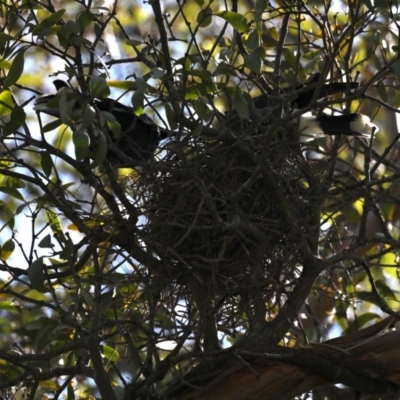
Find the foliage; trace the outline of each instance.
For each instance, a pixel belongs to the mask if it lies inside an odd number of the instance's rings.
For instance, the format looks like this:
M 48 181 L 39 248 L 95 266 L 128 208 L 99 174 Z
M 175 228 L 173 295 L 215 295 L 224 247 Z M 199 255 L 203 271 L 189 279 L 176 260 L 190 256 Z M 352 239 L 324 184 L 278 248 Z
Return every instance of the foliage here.
M 1 247 L 0 318 L 0 386 L 3 398 L 101 398 L 105 399 L 192 398 L 217 375 L 221 380 L 242 368 L 272 375 L 274 365 L 287 365 L 286 375 L 281 371 L 275 377 L 277 388 L 265 387 L 261 398 L 290 398 L 312 390 L 319 384 L 332 384 L 322 395 L 329 399 L 338 381 L 356 391 L 382 392 L 382 379 L 390 396 L 398 382 L 356 365 L 361 375 L 350 374 L 360 355 L 346 350 L 349 373 L 330 376 L 331 367 L 344 367 L 336 354 L 290 352 L 340 333 L 351 333 L 396 312 L 398 299 L 399 215 L 398 138 L 394 115 L 399 104 L 398 31 L 397 2 L 269 2 L 263 0 L 240 2 L 205 1 L 96 3 L 79 1 L 48 2 L 3 0 L 1 4 L 0 61 L 2 89 L 0 96 L 1 137 L 0 184 Z M 372 141 L 339 136 L 320 139 L 302 147 L 296 142 L 298 115 L 289 108 L 302 89 L 298 86 L 316 72 L 321 73 L 322 81 L 361 82 L 358 89 L 322 102 L 313 101 L 305 111 L 339 113 L 360 111 L 374 119 L 380 130 Z M 114 138 L 122 133 L 110 114 L 92 108 L 94 98 L 110 97 L 132 106 L 137 116 L 145 112 L 157 123 L 177 133 L 161 145 L 153 160 L 116 170 L 105 158 Z M 76 99 L 59 96 L 60 120 L 40 118 L 31 110 L 35 98 L 44 89 L 51 92 L 53 77 L 71 82 L 78 89 L 82 113 L 77 116 Z M 274 101 L 249 124 L 255 112 L 252 98 L 265 93 Z M 302 370 L 302 384 L 292 388 L 282 377 Z M 364 353 L 376 351 L 378 347 L 366 347 Z M 204 398 L 212 398 L 209 386 Z

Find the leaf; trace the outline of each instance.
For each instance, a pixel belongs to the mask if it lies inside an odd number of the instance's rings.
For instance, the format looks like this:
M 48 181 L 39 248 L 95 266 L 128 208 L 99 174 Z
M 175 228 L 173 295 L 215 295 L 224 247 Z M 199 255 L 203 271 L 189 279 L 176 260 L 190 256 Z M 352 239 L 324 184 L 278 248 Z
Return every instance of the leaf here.
M 67 233 L 66 237 L 66 241 L 64 247 L 60 253 L 60 258 L 64 259 L 65 260 L 69 260 L 72 256 L 74 252 L 74 245 L 68 233 Z
M 100 77 L 92 77 L 90 81 L 90 87 L 91 93 L 94 98 L 105 98 L 109 97 L 110 93 L 110 89 L 105 78 L 102 76 L 98 76 Z
M 113 80 L 109 80 L 108 83 L 109 87 L 116 88 L 124 90 L 138 89 L 137 88 L 136 82 L 128 81 Z
M 54 25 L 56 25 L 62 18 L 66 10 L 64 8 L 53 13 L 48 17 L 42 21 L 33 29 L 32 33 L 34 36 L 44 32 L 44 30 L 48 29 Z
M 219 11 L 214 14 L 222 18 L 228 22 L 234 29 L 241 33 L 247 33 L 249 30 L 248 22 L 244 16 L 238 13 L 230 11 Z
M 0 93 L 0 116 L 2 116 L 9 115 L 12 111 L 15 106 L 14 101 L 13 103 L 12 95 L 11 91 L 7 90 L 5 90 Z
M 121 134 L 121 127 L 120 123 L 116 120 L 116 118 L 112 113 L 104 111 L 102 111 L 101 114 L 103 116 L 107 123 L 110 133 L 112 133 L 112 137 L 114 140 L 118 140 L 120 138 Z
M 11 256 L 15 248 L 15 244 L 13 240 L 12 239 L 8 239 L 3 245 L 1 248 L 1 259 L 5 261 Z
M 71 118 L 69 117 L 68 108 L 68 104 L 66 92 L 63 90 L 64 91 L 60 91 L 60 92 L 54 100 L 58 99 L 58 108 L 60 112 L 60 119 L 64 124 L 68 126 L 72 124 Z
M 19 106 L 17 106 L 12 110 L 11 114 L 10 119 L 4 126 L 3 131 L 4 136 L 8 136 L 17 132 L 17 131 L 25 122 L 26 118 L 26 114 L 23 108 Z
M 197 16 L 196 21 L 198 22 L 199 26 L 204 27 L 202 28 L 209 26 L 212 22 L 212 16 L 213 12 L 211 8 L 209 7 L 208 7 L 204 9 L 200 11 L 200 12 Z
M 11 229 L 15 228 L 14 227 L 15 222 L 14 215 L 12 210 L 8 205 L 8 204 L 3 201 L 0 200 L 0 214 L 1 218 L 5 221 L 6 225 Z
M 109 346 L 105 345 L 102 346 L 102 351 L 104 358 L 106 358 L 108 361 L 115 362 L 120 358 L 119 353 L 113 348 Z
M 48 234 L 39 242 L 38 246 L 41 248 L 50 248 L 54 247 L 54 246 L 51 241 L 51 236 L 52 235 Z
M 108 148 L 105 136 L 103 132 L 99 131 L 99 134 L 97 138 L 97 145 L 96 152 L 93 158 L 93 162 L 88 166 L 92 169 L 93 169 L 97 167 L 106 159 Z
M 14 59 L 10 69 L 5 79 L 4 84 L 4 89 L 8 88 L 18 81 L 18 80 L 22 74 L 24 67 L 24 65 L 25 57 L 24 57 L 27 47 L 23 47 L 25 48 L 21 48 Z
M 255 5 L 254 20 L 255 18 L 256 28 L 259 35 L 263 34 L 262 33 L 263 27 L 263 22 L 262 17 L 268 5 L 268 1 L 266 0 L 256 0 Z
M 86 128 L 90 126 L 93 122 L 96 116 L 96 114 L 93 108 L 90 104 L 87 104 L 84 108 L 84 109 L 81 122 L 82 128 Z
M 90 25 L 93 21 L 94 19 L 94 15 L 88 10 L 83 10 L 79 15 L 77 20 L 83 29 Z
M 53 166 L 54 166 L 53 161 L 50 155 L 47 151 L 42 151 L 41 153 L 40 151 L 41 162 L 41 166 L 46 176 L 49 177 L 51 173 Z
M 251 71 L 257 74 L 260 73 L 263 58 L 259 57 L 261 56 L 255 52 L 253 52 L 253 53 L 245 55 L 244 56 L 244 63 L 245 67 L 249 68 Z
M 89 138 L 85 131 L 83 130 L 78 129 L 73 131 L 73 136 L 72 134 L 75 151 L 75 157 L 78 162 L 86 158 L 89 154 L 89 149 L 90 143 Z
M 66 239 L 62 230 L 61 224 L 57 215 L 57 214 L 50 209 L 46 209 L 45 212 L 47 221 L 49 224 L 54 236 L 58 238 L 61 241 L 65 243 Z
M 193 103 L 193 107 L 196 112 L 200 118 L 201 119 L 205 122 L 209 122 L 213 116 L 214 114 L 212 109 L 209 104 L 205 103 L 207 102 L 202 99 L 204 98 L 199 98 Z
M 43 127 L 42 132 L 45 133 L 52 131 L 56 129 L 61 125 L 62 125 L 62 121 L 60 119 L 56 119 L 56 120 L 51 122 L 47 124 Z
M 136 90 L 133 95 L 131 101 L 132 105 L 136 115 L 142 115 L 144 112 L 144 92 L 141 90 Z
M 48 292 L 48 289 L 44 286 L 45 276 L 43 269 L 44 267 L 43 258 L 41 257 L 37 259 L 28 267 L 28 276 L 30 280 L 32 287 L 39 292 L 43 293 Z
M 248 119 L 249 117 L 249 107 L 242 92 L 238 86 L 236 86 L 233 91 L 233 105 L 235 110 L 241 119 Z
M 5 193 L 8 195 L 13 197 L 21 201 L 24 201 L 24 197 L 23 196 L 17 189 L 5 187 L 0 187 L 0 192 Z
M 11 40 L 15 40 L 16 39 L 12 36 L 2 32 L 0 32 L 0 43 L 4 43 Z

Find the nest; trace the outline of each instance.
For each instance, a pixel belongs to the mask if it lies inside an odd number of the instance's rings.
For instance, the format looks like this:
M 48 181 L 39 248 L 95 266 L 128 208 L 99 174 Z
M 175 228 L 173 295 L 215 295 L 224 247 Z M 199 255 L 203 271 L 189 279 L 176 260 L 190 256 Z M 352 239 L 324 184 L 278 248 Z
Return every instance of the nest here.
M 304 159 L 301 155 L 299 145 L 289 145 L 279 136 L 284 129 L 280 126 L 279 131 L 264 130 L 263 134 L 246 133 L 226 141 L 211 139 L 201 136 L 187 139 L 179 144 L 168 145 L 167 155 L 158 165 L 157 173 L 146 173 L 140 183 L 140 189 L 144 214 L 148 221 L 143 229 L 142 236 L 147 245 L 157 256 L 175 266 L 177 271 L 193 274 L 200 283 L 212 285 L 218 293 L 238 293 L 254 285 L 255 274 L 258 283 L 275 295 L 281 285 L 296 278 L 297 249 L 291 236 L 291 223 L 307 225 L 312 208 L 309 201 Z

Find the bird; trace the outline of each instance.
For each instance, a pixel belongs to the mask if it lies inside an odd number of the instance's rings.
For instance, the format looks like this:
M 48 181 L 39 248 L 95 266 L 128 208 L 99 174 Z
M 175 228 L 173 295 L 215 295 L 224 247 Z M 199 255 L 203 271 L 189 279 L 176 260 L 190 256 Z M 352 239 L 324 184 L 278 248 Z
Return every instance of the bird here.
M 127 163 L 116 153 L 120 152 L 130 159 L 136 164 L 140 164 L 149 161 L 154 154 L 158 146 L 161 141 L 175 135 L 175 133 L 165 128 L 158 126 L 149 116 L 145 114 L 138 116 L 134 113 L 134 109 L 114 100 L 107 98 L 93 99 L 93 105 L 98 111 L 111 113 L 120 126 L 120 132 L 119 136 L 116 140 L 109 128 L 109 135 L 119 151 L 114 151 L 112 145 L 107 151 L 106 158 L 112 166 L 121 166 Z M 77 119 L 75 128 L 80 124 L 79 119 L 82 119 L 82 111 L 78 111 L 82 104 L 83 97 L 79 92 L 72 88 L 63 80 L 58 79 L 53 82 L 58 94 L 52 94 L 39 97 L 35 100 L 34 110 L 38 113 L 42 113 L 59 118 L 61 117 L 60 107 L 57 96 L 63 91 L 66 91 L 68 99 L 74 100 L 73 109 L 73 113 L 77 114 Z M 104 122 L 103 127 L 108 126 Z
M 300 143 L 306 143 L 315 139 L 328 135 L 335 136 L 340 135 L 356 137 L 371 138 L 373 134 L 379 131 L 379 127 L 372 123 L 369 117 L 358 113 L 340 114 L 329 115 L 324 112 L 316 116 L 310 116 L 300 115 L 298 127 Z M 320 88 L 316 95 L 315 92 L 321 77 L 321 73 L 316 73 L 304 84 L 296 87 L 294 93 L 300 90 L 300 94 L 293 99 L 290 104 L 290 113 L 303 109 L 308 107 L 313 99 L 317 101 L 332 95 L 356 89 L 359 85 L 357 82 L 342 82 L 324 83 Z M 273 101 L 272 102 L 267 94 L 256 97 L 253 101 L 256 110 L 261 110 L 271 108 Z M 282 90 L 282 96 L 288 96 L 293 91 L 287 90 Z M 254 122 L 251 118 L 249 122 Z

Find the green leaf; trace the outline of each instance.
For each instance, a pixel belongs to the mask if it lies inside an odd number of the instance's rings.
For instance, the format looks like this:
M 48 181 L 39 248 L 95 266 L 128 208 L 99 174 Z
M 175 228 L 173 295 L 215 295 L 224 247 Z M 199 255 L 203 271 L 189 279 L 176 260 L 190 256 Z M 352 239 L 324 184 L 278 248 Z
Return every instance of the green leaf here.
M 25 47 L 26 48 L 21 48 L 18 53 L 14 59 L 10 69 L 5 79 L 4 84 L 4 89 L 8 88 L 18 81 L 18 80 L 22 74 L 24 68 L 24 64 L 25 58 L 24 59 L 25 52 L 27 48 Z
M 68 126 L 72 124 L 72 121 L 69 115 L 68 110 L 68 106 L 67 95 L 65 91 L 63 90 L 64 91 L 60 91 L 60 92 L 54 100 L 58 100 L 58 108 L 60 112 L 60 119 L 64 124 Z
M 233 67 L 229 65 L 224 62 L 221 62 L 217 67 L 214 72 L 213 75 L 216 76 L 221 75 L 228 76 L 232 76 L 236 77 L 237 76 L 237 72 Z
M 77 161 L 80 161 L 86 158 L 89 154 L 90 141 L 88 136 L 84 130 L 74 130 L 73 133 L 73 141 L 75 149 L 75 157 Z
M 193 103 L 193 107 L 196 112 L 201 119 L 205 122 L 209 122 L 213 116 L 214 114 L 212 109 L 209 104 L 207 104 L 205 100 L 203 98 L 199 98 Z
M 211 8 L 210 7 L 204 8 L 206 9 L 201 10 L 196 19 L 199 25 L 204 28 L 205 27 L 209 26 L 212 22 L 212 16 L 213 12 Z
M 102 76 L 98 76 L 100 77 L 92 77 L 90 81 L 90 87 L 91 93 L 94 98 L 105 98 L 109 97 L 110 93 L 110 89 L 105 78 Z
M 96 114 L 92 106 L 89 105 L 91 104 L 87 104 L 84 109 L 81 123 L 83 128 L 85 129 L 91 125 L 94 120 L 96 116 Z
M 12 110 L 11 114 L 10 119 L 4 126 L 3 131 L 4 136 L 8 136 L 17 132 L 17 131 L 25 122 L 26 118 L 26 114 L 23 108 L 19 106 L 17 106 Z
M 103 345 L 102 348 L 102 353 L 104 357 L 105 358 L 109 361 L 114 362 L 116 362 L 119 358 L 120 357 L 118 352 L 113 348 L 109 346 L 105 345 Z
M 256 0 L 255 5 L 254 20 L 255 18 L 256 27 L 258 35 L 261 35 L 264 26 L 263 21 L 263 14 L 267 8 L 268 4 L 268 0 Z
M 53 13 L 48 17 L 42 21 L 33 29 L 32 33 L 34 36 L 44 32 L 44 30 L 49 28 L 58 23 L 62 18 L 66 10 L 64 8 Z
M 94 19 L 94 15 L 88 10 L 84 10 L 84 11 L 80 13 L 77 20 L 83 29 L 90 25 L 93 21 Z
M 103 132 L 99 131 L 99 134 L 97 138 L 97 144 L 96 153 L 93 158 L 93 162 L 90 164 L 90 168 L 93 169 L 99 166 L 106 158 L 107 153 L 108 149 L 107 142 L 105 136 Z
M 12 111 L 15 106 L 14 101 L 13 103 L 12 95 L 11 91 L 7 90 L 5 90 L 0 93 L 0 116 L 2 116 L 9 115 Z
M 47 221 L 49 224 L 54 236 L 58 238 L 61 242 L 66 242 L 66 239 L 64 233 L 63 233 L 60 221 L 56 213 L 52 211 L 53 210 L 47 208 L 45 211 Z
M 250 30 L 249 29 L 248 23 L 245 17 L 241 14 L 235 12 L 229 11 L 219 11 L 214 14 L 222 18 L 228 22 L 234 29 L 241 33 L 246 33 Z
M 109 87 L 116 88 L 124 90 L 128 90 L 126 91 L 133 89 L 133 90 L 137 89 L 137 87 L 136 82 L 130 81 L 111 80 L 109 80 L 108 83 Z
M 3 187 L 18 189 L 19 188 L 25 188 L 25 184 L 23 180 L 19 178 L 10 176 L 4 176 L 4 177 L 0 182 L 0 186 Z
M 12 64 L 10 61 L 3 59 L 1 60 L 0 61 L 0 68 L 2 68 L 8 70 L 11 68 Z
M 53 161 L 50 155 L 47 151 L 42 151 L 41 153 L 40 151 L 41 161 L 41 166 L 46 176 L 49 177 L 51 173 L 53 166 L 54 166 Z
M 248 34 L 244 41 L 244 43 L 248 49 L 255 51 L 260 45 L 260 37 L 257 32 L 258 31 L 253 31 L 249 34 Z
M 110 131 L 114 140 L 119 140 L 119 139 L 121 135 L 121 126 L 118 121 L 114 120 L 115 121 L 107 121 L 107 124 Z
M 44 285 L 45 279 L 45 275 L 43 271 L 44 265 L 42 257 L 41 257 L 37 259 L 28 267 L 28 276 L 30 280 L 31 284 L 33 288 L 34 289 L 42 293 L 48 292 L 48 290 Z
M 12 36 L 2 32 L 0 32 L 0 43 L 4 43 L 11 40 L 15 40 L 16 39 Z
M 233 105 L 235 110 L 238 114 L 240 118 L 244 119 L 248 119 L 249 117 L 249 106 L 242 92 L 238 86 L 236 86 L 233 91 Z
M 131 99 L 131 103 L 135 112 L 136 115 L 142 115 L 144 112 L 144 92 L 141 90 L 136 90 L 133 95 Z
M 51 241 L 51 236 L 52 235 L 48 234 L 39 242 L 38 246 L 41 248 L 50 248 L 54 247 L 54 246 Z
M 60 258 L 67 260 L 71 259 L 72 256 L 74 252 L 74 245 L 68 233 L 67 233 L 66 237 L 66 241 L 64 245 L 64 247 L 60 253 Z
M 15 221 L 13 212 L 9 205 L 3 201 L 0 201 L 0 217 L 4 220 L 6 224 L 10 229 L 14 228 Z
M 134 39 L 133 39 L 126 40 L 125 44 L 132 46 L 138 46 L 143 44 L 144 42 L 141 40 Z
M 260 55 L 255 52 L 253 52 L 253 53 L 242 56 L 244 57 L 244 66 L 248 68 L 253 72 L 257 74 L 259 74 L 261 71 L 262 60 L 263 60 L 260 56 Z
M 15 244 L 13 240 L 11 239 L 10 239 L 6 241 L 1 248 L 1 259 L 5 261 L 11 256 L 15 248 Z
M 0 192 L 4 193 L 21 201 L 25 201 L 24 197 L 17 189 L 5 187 L 0 187 Z
M 52 131 L 58 128 L 62 123 L 61 119 L 56 119 L 56 120 L 51 122 L 47 124 L 43 127 L 42 132 L 45 133 Z

